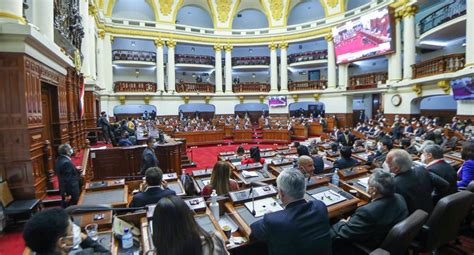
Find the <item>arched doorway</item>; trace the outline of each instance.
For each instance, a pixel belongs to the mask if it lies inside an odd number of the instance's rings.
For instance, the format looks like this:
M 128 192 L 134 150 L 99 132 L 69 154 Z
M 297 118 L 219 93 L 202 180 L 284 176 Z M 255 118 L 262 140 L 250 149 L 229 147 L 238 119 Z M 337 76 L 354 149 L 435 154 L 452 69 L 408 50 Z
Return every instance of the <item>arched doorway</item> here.
M 299 117 L 302 115 L 305 117 L 310 117 L 311 113 L 315 118 L 319 115 L 324 116 L 325 112 L 325 107 L 324 103 L 318 102 L 294 102 L 296 103 L 291 103 L 288 108 L 290 117 L 292 116 Z
M 140 118 L 146 110 L 149 114 L 153 111 L 157 112 L 157 110 L 156 106 L 152 105 L 144 104 L 126 104 L 124 105 L 118 105 L 114 107 L 113 112 L 114 115 L 116 119 L 116 121 L 118 121 L 122 119 L 126 119 L 130 117 L 133 118 Z
M 207 121 L 211 120 L 214 116 L 215 112 L 215 107 L 213 104 L 197 103 L 190 103 L 188 104 L 183 104 L 179 106 L 178 110 L 178 114 L 179 116 L 182 111 L 183 117 L 188 118 L 201 118 Z
M 243 104 L 239 104 L 235 105 L 234 110 L 234 114 L 239 116 L 239 118 L 243 118 L 247 114 L 253 124 L 254 124 L 258 123 L 258 119 L 263 115 L 264 116 L 268 116 L 269 111 L 269 107 L 267 104 L 259 103 L 241 103 Z

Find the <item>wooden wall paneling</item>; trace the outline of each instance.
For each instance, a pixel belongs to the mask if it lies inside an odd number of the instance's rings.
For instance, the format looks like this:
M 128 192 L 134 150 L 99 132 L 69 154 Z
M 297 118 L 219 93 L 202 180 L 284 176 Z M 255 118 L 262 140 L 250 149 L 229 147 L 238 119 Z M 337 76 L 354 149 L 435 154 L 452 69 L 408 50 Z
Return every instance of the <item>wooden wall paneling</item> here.
M 86 128 L 95 128 L 96 126 L 98 113 L 96 113 L 95 102 L 96 96 L 95 98 L 94 92 L 90 91 L 85 91 L 84 100 L 85 113 L 84 115 L 86 124 Z
M 352 126 L 353 126 L 352 120 L 353 122 L 353 116 L 352 118 L 353 113 L 326 113 L 326 117 L 328 117 L 335 116 L 336 118 L 335 125 L 339 128 L 347 126 L 351 127 Z

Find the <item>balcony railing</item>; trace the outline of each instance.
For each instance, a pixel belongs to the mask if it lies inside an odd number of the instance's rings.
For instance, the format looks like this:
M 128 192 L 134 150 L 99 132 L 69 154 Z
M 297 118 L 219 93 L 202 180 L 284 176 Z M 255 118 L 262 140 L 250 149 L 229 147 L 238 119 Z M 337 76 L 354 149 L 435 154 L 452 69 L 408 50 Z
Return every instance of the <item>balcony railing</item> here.
M 463 15 L 466 14 L 466 0 L 455 0 L 449 4 L 442 7 L 442 8 L 438 9 L 432 13 L 420 20 L 419 25 L 419 33 L 420 35 L 446 22 Z
M 112 52 L 113 60 L 118 60 L 135 61 L 156 62 L 156 53 L 154 52 L 142 51 L 122 50 L 113 50 Z
M 210 65 L 214 65 L 215 63 L 215 58 L 211 56 L 199 55 L 191 55 L 177 54 L 175 55 L 176 63 L 187 64 L 193 64 Z
M 288 62 L 289 64 L 294 63 L 301 62 L 318 60 L 322 60 L 327 59 L 327 50 L 322 50 L 324 51 L 314 51 L 299 53 L 292 54 L 288 56 Z
M 291 91 L 297 91 L 316 90 L 321 90 L 325 89 L 327 85 L 327 81 L 325 80 L 313 80 L 311 81 L 303 81 L 289 82 L 288 85 L 288 90 Z
M 233 88 L 232 89 L 234 93 L 254 92 L 269 92 L 270 90 L 270 84 L 266 83 L 252 82 L 245 82 L 247 83 L 243 83 L 233 84 Z
M 196 92 L 203 93 L 214 93 L 215 91 L 215 87 L 213 84 L 207 83 L 197 83 L 185 82 L 181 82 L 177 84 L 176 85 L 176 91 L 179 93 L 184 93 L 193 92 L 198 93 Z
M 157 90 L 157 85 L 156 83 L 148 82 L 134 82 L 120 81 L 114 83 L 114 92 L 156 92 Z
M 270 63 L 270 57 L 264 56 L 259 56 L 255 57 L 233 57 L 232 60 L 232 64 L 233 66 L 250 65 L 269 65 Z
M 377 84 L 382 83 L 380 84 L 385 84 L 388 78 L 388 73 L 386 72 L 374 72 L 376 73 L 371 73 L 360 75 L 351 76 L 349 81 L 349 85 L 348 89 L 351 90 L 377 88 Z
M 412 66 L 413 77 L 416 78 L 426 77 L 449 72 L 454 72 L 463 68 L 465 63 L 465 54 L 452 54 L 450 55 L 442 56 L 413 65 Z

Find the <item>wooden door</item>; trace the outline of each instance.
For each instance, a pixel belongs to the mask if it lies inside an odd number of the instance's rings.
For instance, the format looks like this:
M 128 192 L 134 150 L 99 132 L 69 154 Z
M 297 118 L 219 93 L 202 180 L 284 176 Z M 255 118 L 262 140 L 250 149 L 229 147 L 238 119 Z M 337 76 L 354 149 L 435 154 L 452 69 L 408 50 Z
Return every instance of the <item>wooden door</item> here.
M 42 100 L 42 124 L 44 125 L 43 130 L 43 136 L 44 140 L 49 140 L 52 144 L 52 137 L 53 139 L 52 130 L 52 117 L 51 98 L 51 94 L 48 88 L 44 86 L 43 85 L 41 92 L 42 92 L 41 96 Z

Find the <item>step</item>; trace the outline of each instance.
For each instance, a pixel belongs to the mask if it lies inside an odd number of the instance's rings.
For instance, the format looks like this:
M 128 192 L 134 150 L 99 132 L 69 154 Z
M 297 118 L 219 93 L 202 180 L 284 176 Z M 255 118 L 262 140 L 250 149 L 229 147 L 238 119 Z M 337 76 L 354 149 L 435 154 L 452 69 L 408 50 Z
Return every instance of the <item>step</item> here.
M 52 190 L 47 190 L 47 196 L 55 196 L 60 194 L 59 191 L 59 189 L 50 189 Z
M 49 198 L 42 200 L 42 204 L 45 208 L 60 207 L 61 207 L 61 205 L 62 199 L 58 198 L 60 199 L 47 199 Z
M 188 163 L 182 164 L 181 168 L 182 166 L 182 168 L 195 167 L 197 166 L 197 164 L 193 162 Z

